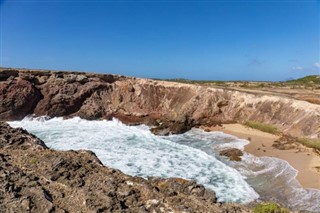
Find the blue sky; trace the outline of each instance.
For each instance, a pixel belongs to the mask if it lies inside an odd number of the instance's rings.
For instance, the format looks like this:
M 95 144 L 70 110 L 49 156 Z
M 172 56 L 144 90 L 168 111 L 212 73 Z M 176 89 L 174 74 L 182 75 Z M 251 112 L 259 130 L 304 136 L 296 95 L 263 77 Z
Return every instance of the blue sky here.
M 172 1 L 89 1 L 19 0 L 0 0 L 1 18 L 1 65 L 6 67 L 32 68 L 58 70 L 72 70 L 110 73 L 149 78 L 181 78 L 211 80 L 284 80 L 319 73 L 320 65 L 320 19 L 320 1 L 297 0 L 287 1 Z

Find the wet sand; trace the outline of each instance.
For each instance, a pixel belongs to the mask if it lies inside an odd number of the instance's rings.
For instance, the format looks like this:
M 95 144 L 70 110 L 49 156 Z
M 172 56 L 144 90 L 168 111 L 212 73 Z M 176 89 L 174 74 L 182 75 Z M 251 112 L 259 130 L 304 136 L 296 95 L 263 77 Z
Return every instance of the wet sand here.
M 227 134 L 230 134 L 242 139 L 246 139 L 251 142 L 245 146 L 245 151 L 252 154 L 256 156 L 261 156 L 276 157 L 287 161 L 293 167 L 298 171 L 297 179 L 301 184 L 305 188 L 311 188 L 320 189 L 320 155 L 316 153 L 309 148 L 307 148 L 299 144 L 294 144 L 297 146 L 286 150 L 281 150 L 271 146 L 275 143 L 273 142 L 280 137 L 275 135 L 267 133 L 238 124 L 225 124 L 221 127 L 218 126 L 214 127 L 205 127 L 205 129 L 212 131 L 221 131 Z

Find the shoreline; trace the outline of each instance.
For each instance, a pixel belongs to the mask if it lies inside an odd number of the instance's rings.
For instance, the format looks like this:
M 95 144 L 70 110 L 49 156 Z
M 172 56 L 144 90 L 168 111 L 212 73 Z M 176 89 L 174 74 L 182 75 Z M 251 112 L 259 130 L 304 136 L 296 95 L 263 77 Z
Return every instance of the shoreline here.
M 311 149 L 304 146 L 300 144 L 295 143 L 295 145 L 289 149 L 281 150 L 272 146 L 279 136 L 264 132 L 244 126 L 240 124 L 223 124 L 222 126 L 208 127 L 202 128 L 208 131 L 220 131 L 227 134 L 233 135 L 241 139 L 249 140 L 250 144 L 246 145 L 244 151 L 259 157 L 265 156 L 270 157 L 275 157 L 287 161 L 292 167 L 298 171 L 297 177 L 296 178 L 303 187 L 304 188 L 309 188 L 316 189 L 320 190 L 320 156 Z

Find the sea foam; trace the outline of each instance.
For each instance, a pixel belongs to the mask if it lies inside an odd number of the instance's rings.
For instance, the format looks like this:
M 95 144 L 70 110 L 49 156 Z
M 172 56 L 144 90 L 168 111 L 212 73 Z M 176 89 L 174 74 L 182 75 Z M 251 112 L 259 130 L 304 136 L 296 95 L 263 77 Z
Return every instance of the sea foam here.
M 305 210 L 315 212 L 320 212 L 320 190 L 304 189 L 296 179 L 297 171 L 285 161 L 276 158 L 266 157 L 258 157 L 245 153 L 241 162 L 232 162 L 218 154 L 221 149 L 229 148 L 237 148 L 242 150 L 249 142 L 221 132 L 205 132 L 199 129 L 193 129 L 183 134 L 166 136 L 154 136 L 146 125 L 128 126 L 115 119 L 111 121 L 102 120 L 96 121 L 89 121 L 78 118 L 64 120 L 60 118 L 49 119 L 41 117 L 39 118 L 26 118 L 21 121 L 8 122 L 12 127 L 23 127 L 43 140 L 49 147 L 59 150 L 70 150 L 89 149 L 95 152 L 101 161 L 107 166 L 118 169 L 127 174 L 145 177 L 151 176 L 164 177 L 178 177 L 196 181 L 207 188 L 215 191 L 219 201 L 245 203 L 258 199 L 276 201 L 297 210 Z
M 220 160 L 229 166 L 234 168 L 244 176 L 247 177 L 246 182 L 250 184 L 260 196 L 260 199 L 269 201 L 272 200 L 289 207 L 294 210 L 316 212 L 320 212 L 320 190 L 312 189 L 304 189 L 296 178 L 298 171 L 293 168 L 287 161 L 272 157 L 257 157 L 248 153 L 244 153 L 241 161 L 230 161 L 223 157 L 219 156 L 219 151 L 226 148 L 237 148 L 244 151 L 244 146 L 249 143 L 249 141 L 240 139 L 234 136 L 225 134 L 221 132 L 205 132 L 200 129 L 192 129 L 192 130 L 181 135 L 172 135 L 168 137 L 168 139 L 177 143 L 187 145 L 203 151 L 210 155 L 214 155 Z
M 137 126 L 127 126 L 115 119 L 111 121 L 89 121 L 78 118 L 74 118 L 66 120 L 59 118 L 54 118 L 49 120 L 39 119 L 25 119 L 21 121 L 9 122 L 12 127 L 23 127 L 40 138 L 50 147 L 59 150 L 70 150 L 89 149 L 96 153 L 99 159 L 107 166 L 118 169 L 127 174 L 144 177 L 152 176 L 163 177 L 178 177 L 193 180 L 216 192 L 219 201 L 244 203 L 252 201 L 258 198 L 258 194 L 249 186 L 244 177 L 235 169 L 218 160 L 215 156 L 208 154 L 201 150 L 185 145 L 172 142 L 169 138 L 156 136 L 151 133 L 148 127 L 143 125 Z

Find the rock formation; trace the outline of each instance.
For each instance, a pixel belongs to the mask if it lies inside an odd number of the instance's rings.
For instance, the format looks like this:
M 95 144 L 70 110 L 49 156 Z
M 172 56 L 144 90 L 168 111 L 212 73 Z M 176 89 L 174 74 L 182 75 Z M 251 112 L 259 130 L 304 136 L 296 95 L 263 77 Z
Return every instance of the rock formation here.
M 241 150 L 234 148 L 230 148 L 228 149 L 222 150 L 219 152 L 219 156 L 220 155 L 228 157 L 231 161 L 241 161 L 241 156 L 243 156 L 243 152 Z
M 41 140 L 21 129 L 14 129 L 4 122 L 0 122 L 0 212 L 132 212 L 136 213 L 143 212 L 225 212 L 249 212 L 248 208 L 235 204 L 225 204 L 217 203 L 215 193 L 207 190 L 201 185 L 196 184 L 195 182 L 177 178 L 164 179 L 158 178 L 152 178 L 146 179 L 128 176 L 117 170 L 103 166 L 95 154 L 89 151 L 57 151 L 49 149 Z
M 8 69 L 1 68 L 0 73 L 0 120 L 12 120 L 21 119 L 27 115 L 32 114 L 37 116 L 46 115 L 53 117 L 58 116 L 78 116 L 88 119 L 107 119 L 115 117 L 128 124 L 144 123 L 155 126 L 152 130 L 155 134 L 181 133 L 195 126 L 237 122 L 243 122 L 247 120 L 253 120 L 273 125 L 288 135 L 299 137 L 303 136 L 316 138 L 320 138 L 320 105 L 292 99 L 267 95 L 250 94 L 242 92 L 178 83 L 135 78 L 113 75 L 107 75 L 87 73 L 69 72 L 35 71 Z

